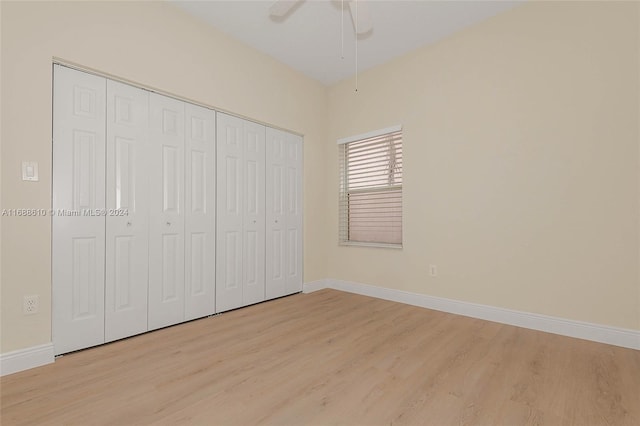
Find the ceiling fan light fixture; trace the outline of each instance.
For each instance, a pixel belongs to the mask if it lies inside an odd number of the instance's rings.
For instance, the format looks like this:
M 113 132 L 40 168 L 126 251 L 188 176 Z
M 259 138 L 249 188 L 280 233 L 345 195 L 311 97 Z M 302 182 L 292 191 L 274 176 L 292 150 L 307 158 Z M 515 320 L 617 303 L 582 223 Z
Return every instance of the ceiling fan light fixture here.
M 371 31 L 373 27 L 373 23 L 365 0 L 348 0 L 348 5 L 355 33 L 359 35 L 367 33 Z M 303 2 L 305 0 L 275 0 L 269 8 L 269 13 L 272 18 L 286 18 L 288 14 L 293 12 L 295 6 Z

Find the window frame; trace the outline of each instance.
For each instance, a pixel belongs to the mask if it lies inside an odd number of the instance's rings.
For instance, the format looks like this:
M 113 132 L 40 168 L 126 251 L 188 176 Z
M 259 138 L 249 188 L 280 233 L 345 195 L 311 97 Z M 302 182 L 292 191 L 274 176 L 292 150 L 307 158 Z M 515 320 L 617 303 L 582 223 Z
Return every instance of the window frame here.
M 402 147 L 404 140 L 403 129 L 401 125 L 397 125 L 361 134 L 338 139 L 337 144 L 339 148 L 339 173 L 338 242 L 340 246 L 354 246 L 373 247 L 397 249 L 402 249 L 404 240 L 404 213 L 402 209 L 403 191 L 403 178 L 400 184 L 395 184 L 384 186 L 377 185 L 369 187 L 362 187 L 349 190 L 348 185 L 349 178 L 348 161 L 346 153 L 348 144 L 355 142 L 362 142 L 368 139 L 384 137 L 386 135 L 390 135 L 400 132 L 400 146 Z M 400 243 L 349 240 L 350 232 L 351 222 L 349 216 L 349 198 L 351 194 L 364 194 L 371 192 L 397 191 L 400 190 Z M 402 179 L 402 154 L 400 154 L 400 175 Z

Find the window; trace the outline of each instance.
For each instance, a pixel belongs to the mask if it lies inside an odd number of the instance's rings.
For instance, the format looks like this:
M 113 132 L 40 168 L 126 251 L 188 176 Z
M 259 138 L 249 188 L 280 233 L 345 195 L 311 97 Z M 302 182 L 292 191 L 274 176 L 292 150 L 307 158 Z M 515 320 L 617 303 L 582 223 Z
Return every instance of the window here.
M 339 140 L 340 184 L 339 219 L 339 240 L 341 244 L 356 244 L 401 247 L 402 243 L 402 131 L 400 125 L 362 135 L 347 138 Z

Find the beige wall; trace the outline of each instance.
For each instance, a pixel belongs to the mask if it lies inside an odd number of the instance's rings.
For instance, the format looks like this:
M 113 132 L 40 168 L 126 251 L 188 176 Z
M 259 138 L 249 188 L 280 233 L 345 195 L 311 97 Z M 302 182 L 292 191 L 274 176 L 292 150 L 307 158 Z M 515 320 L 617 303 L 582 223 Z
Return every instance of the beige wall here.
M 326 90 L 322 85 L 194 20 L 172 6 L 162 3 L 11 2 L 1 1 L 2 51 L 1 80 L 2 98 L 1 161 L 2 175 L 1 202 L 3 208 L 49 208 L 51 198 L 51 91 L 52 57 L 57 57 L 297 132 L 305 135 L 304 203 L 305 215 L 305 282 L 324 277 L 324 228 L 316 225 L 323 222 L 324 182 L 323 156 L 326 127 Z M 6 218 L 2 219 L 1 300 L 1 353 L 51 341 L 50 303 L 51 281 L 50 219 Z M 37 183 L 22 182 L 19 177 L 21 160 L 39 161 L 41 180 Z M 22 297 L 26 294 L 40 294 L 40 313 L 29 317 L 22 314 Z
M 329 217 L 328 277 L 512 309 L 640 330 L 639 230 L 639 66 L 638 3 L 574 2 L 526 4 L 359 76 L 359 94 L 354 94 L 354 80 L 346 81 L 329 89 L 329 140 L 326 146 Z M 337 246 L 337 139 L 397 124 L 404 125 L 404 250 Z M 438 277 L 428 276 L 428 264 L 438 265 Z

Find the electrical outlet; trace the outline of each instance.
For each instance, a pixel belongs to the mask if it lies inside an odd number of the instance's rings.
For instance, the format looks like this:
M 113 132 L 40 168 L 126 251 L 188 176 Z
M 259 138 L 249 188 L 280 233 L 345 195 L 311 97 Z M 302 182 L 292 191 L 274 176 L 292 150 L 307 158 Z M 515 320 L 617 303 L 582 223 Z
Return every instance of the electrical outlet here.
M 436 277 L 437 275 L 437 266 L 432 264 L 430 265 L 429 266 L 429 275 L 433 277 Z
M 39 295 L 31 295 L 29 296 L 24 296 L 23 301 L 23 314 L 28 315 L 37 313 L 39 309 Z

